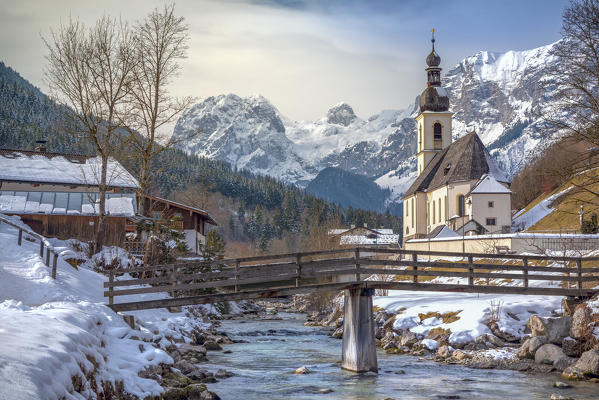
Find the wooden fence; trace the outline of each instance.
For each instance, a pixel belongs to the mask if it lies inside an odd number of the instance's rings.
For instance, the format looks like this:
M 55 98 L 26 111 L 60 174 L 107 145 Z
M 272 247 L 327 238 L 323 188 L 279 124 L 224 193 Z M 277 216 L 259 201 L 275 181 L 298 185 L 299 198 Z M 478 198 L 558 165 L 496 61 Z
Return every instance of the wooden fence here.
M 45 265 L 49 267 L 51 262 L 51 278 L 56 279 L 58 256 L 58 254 L 53 247 L 47 240 L 47 239 L 31 230 L 22 227 L 16 224 L 5 218 L 0 217 L 0 222 L 13 227 L 17 229 L 18 233 L 17 243 L 20 247 L 22 245 L 23 235 L 25 234 L 31 237 L 40 242 L 39 254 L 43 261 L 45 255 Z M 51 255 L 53 255 L 52 262 L 51 259 Z
M 599 257 L 553 257 L 532 255 L 528 256 L 504 254 L 472 254 L 410 251 L 398 249 L 376 249 L 356 248 L 221 260 L 214 263 L 202 262 L 190 262 L 131 269 L 111 271 L 104 294 L 109 300 L 109 305 L 117 311 L 203 303 L 261 297 L 267 297 L 327 290 L 339 290 L 358 285 L 384 289 L 529 294 L 569 296 L 589 296 L 598 291 L 584 287 L 586 282 L 599 282 Z M 168 299 L 137 301 L 115 304 L 115 297 L 147 294 L 149 293 L 168 293 L 172 297 Z M 134 279 L 115 280 L 116 276 L 123 273 L 137 275 Z M 434 278 L 457 278 L 457 282 L 433 282 Z M 530 285 L 530 281 L 553 282 L 553 286 Z M 489 280 L 502 280 L 500 284 Z M 492 262 L 500 259 L 500 264 Z

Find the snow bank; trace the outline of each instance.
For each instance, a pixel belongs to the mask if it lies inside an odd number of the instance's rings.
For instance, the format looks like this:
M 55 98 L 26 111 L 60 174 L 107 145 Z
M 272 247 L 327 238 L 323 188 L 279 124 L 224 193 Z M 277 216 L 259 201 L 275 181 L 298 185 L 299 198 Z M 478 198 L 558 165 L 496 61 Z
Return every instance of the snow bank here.
M 0 394 L 0 399 L 50 399 L 54 398 L 79 399 L 95 398 L 89 382 L 94 381 L 99 388 L 101 382 L 123 382 L 125 391 L 141 398 L 162 393 L 162 389 L 155 380 L 139 378 L 138 373 L 150 365 L 173 362 L 170 357 L 153 343 L 167 344 L 165 337 L 183 338 L 186 330 L 205 327 L 200 321 L 190 318 L 187 312 L 171 313 L 163 309 L 133 312 L 140 330 L 132 330 L 120 316 L 104 305 L 103 285 L 107 278 L 82 266 L 76 270 L 61 258 L 58 264 L 57 279 L 50 278 L 50 271 L 39 256 L 39 245 L 23 239 L 23 246 L 17 246 L 17 229 L 0 223 L 0 325 Z M 62 254 L 68 254 L 67 243 L 52 239 L 53 243 Z M 77 392 L 73 385 L 72 376 L 87 377 Z M 137 298 L 150 299 L 166 295 L 151 294 Z
M 532 314 L 545 315 L 550 315 L 552 311 L 560 308 L 561 298 L 556 296 L 531 296 L 429 292 L 398 291 L 390 291 L 388 296 L 374 298 L 374 305 L 385 309 L 389 312 L 397 314 L 393 325 L 394 329 L 408 329 L 413 332 L 425 336 L 434 328 L 450 329 L 451 333 L 448 341 L 452 344 L 467 343 L 484 334 L 492 334 L 485 323 L 489 319 L 492 307 L 491 302 L 501 303 L 500 317 L 498 324 L 501 330 L 516 336 L 523 337 L 525 328 L 525 324 Z M 421 320 L 418 314 L 425 314 L 431 312 L 437 312 L 441 314 L 459 311 L 458 320 L 445 324 L 441 318 L 431 317 Z

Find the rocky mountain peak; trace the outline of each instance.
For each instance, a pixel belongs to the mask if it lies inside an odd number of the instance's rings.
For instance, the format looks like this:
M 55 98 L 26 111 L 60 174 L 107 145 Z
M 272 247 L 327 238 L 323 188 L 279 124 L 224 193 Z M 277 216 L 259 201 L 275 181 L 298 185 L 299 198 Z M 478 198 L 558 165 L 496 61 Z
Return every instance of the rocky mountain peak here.
M 351 106 L 346 103 L 342 102 L 330 108 L 327 113 L 327 122 L 331 124 L 335 124 L 344 126 L 348 126 L 357 118 Z

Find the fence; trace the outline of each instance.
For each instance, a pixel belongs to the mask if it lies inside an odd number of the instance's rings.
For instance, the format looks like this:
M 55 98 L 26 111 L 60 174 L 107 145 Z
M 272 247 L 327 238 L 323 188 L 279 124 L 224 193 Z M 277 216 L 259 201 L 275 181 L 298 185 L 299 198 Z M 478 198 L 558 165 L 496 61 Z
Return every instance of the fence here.
M 24 228 L 0 216 L 0 222 L 6 224 L 15 228 L 18 230 L 18 236 L 17 243 L 20 247 L 22 245 L 23 235 L 24 233 L 40 241 L 39 254 L 43 261 L 45 254 L 45 265 L 50 267 L 50 263 L 51 253 L 54 256 L 52 261 L 51 272 L 51 278 L 56 279 L 58 255 L 52 245 L 48 242 L 46 238 L 30 230 Z

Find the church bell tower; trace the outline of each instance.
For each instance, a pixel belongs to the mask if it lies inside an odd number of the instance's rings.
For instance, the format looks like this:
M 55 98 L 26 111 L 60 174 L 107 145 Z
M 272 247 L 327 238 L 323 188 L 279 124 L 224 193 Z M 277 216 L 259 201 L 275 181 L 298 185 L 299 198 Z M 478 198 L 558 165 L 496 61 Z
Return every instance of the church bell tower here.
M 447 91 L 441 85 L 441 68 L 439 67 L 441 60 L 440 56 L 435 52 L 435 47 L 434 28 L 432 31 L 432 52 L 426 57 L 427 87 L 422 93 L 420 97 L 420 114 L 416 117 L 417 127 L 417 169 L 419 176 L 436 154 L 451 144 L 452 138 L 452 118 L 453 114 L 449 110 L 449 99 Z

